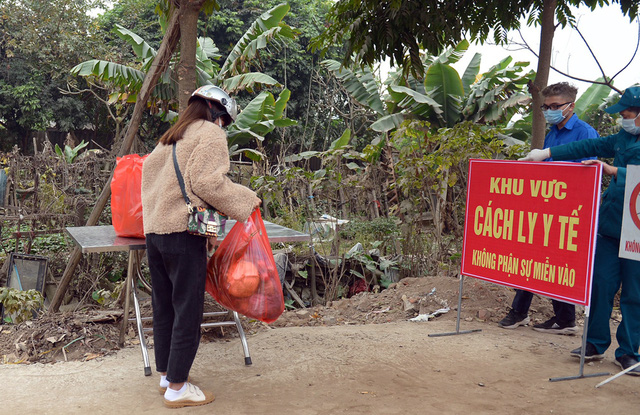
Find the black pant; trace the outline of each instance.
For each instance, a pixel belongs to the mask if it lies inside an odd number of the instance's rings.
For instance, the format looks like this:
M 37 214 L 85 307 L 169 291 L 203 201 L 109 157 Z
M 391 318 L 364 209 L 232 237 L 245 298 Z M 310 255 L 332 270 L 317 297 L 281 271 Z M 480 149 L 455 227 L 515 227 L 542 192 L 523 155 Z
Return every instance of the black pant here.
M 556 300 L 552 300 L 554 312 L 558 322 L 566 324 L 575 322 L 575 305 L 573 304 L 563 302 Z M 526 291 L 517 289 L 516 294 L 512 303 L 512 308 L 515 312 L 523 317 L 527 315 L 533 298 L 533 293 Z
M 200 325 L 202 321 L 206 273 L 206 238 L 200 237 L 183 232 L 168 234 L 146 234 L 147 253 L 152 281 L 152 291 L 154 350 L 157 372 L 167 372 L 167 380 L 172 383 L 186 382 L 200 342 Z

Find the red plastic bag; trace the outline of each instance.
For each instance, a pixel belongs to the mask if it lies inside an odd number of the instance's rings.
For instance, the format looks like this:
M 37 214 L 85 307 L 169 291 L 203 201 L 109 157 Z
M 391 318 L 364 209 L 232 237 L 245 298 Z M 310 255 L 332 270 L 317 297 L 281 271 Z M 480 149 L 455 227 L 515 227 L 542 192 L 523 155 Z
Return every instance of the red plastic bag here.
M 268 323 L 275 322 L 284 310 L 284 300 L 281 284 L 264 224 L 258 209 L 256 209 L 245 223 L 237 222 L 229 232 L 208 262 L 207 271 L 206 291 L 210 293 L 218 303 L 227 308 L 249 317 Z
M 130 154 L 117 159 L 116 165 L 111 183 L 111 200 L 112 222 L 115 232 L 117 236 L 128 237 L 144 238 L 142 211 L 141 189 L 142 167 L 144 161 L 148 155 L 142 157 L 136 154 Z

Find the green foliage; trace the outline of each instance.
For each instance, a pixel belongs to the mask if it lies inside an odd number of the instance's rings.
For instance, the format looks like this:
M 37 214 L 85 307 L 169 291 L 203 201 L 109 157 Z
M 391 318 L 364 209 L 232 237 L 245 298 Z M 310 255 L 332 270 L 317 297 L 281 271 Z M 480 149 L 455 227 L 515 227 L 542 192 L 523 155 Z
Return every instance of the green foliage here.
M 116 36 L 112 29 L 119 25 L 137 34 L 153 47 L 158 48 L 161 42 L 163 34 L 155 9 L 158 3 L 158 0 L 119 0 L 113 4 L 111 8 L 105 12 L 96 19 L 96 24 L 105 35 L 105 40 L 112 49 L 112 53 L 120 55 L 121 59 L 126 60 L 133 60 L 126 43 Z
M 343 63 L 347 66 L 353 61 L 359 64 L 369 65 L 389 57 L 392 66 L 405 66 L 405 73 L 412 72 L 418 76 L 424 75 L 424 67 L 419 53 L 423 48 L 434 53 L 456 44 L 467 34 L 473 39 L 485 40 L 493 28 L 515 28 L 519 27 L 519 17 L 530 7 L 530 2 L 511 2 L 507 13 L 504 9 L 504 3 L 497 1 L 484 1 L 480 7 L 477 2 L 469 0 L 452 2 L 435 0 L 423 1 L 381 2 L 374 0 L 357 1 L 353 0 L 338 0 L 332 8 L 328 17 L 329 24 L 324 32 L 313 42 L 314 48 L 325 48 L 332 45 L 344 43 L 345 51 Z M 503 32 L 496 29 L 496 36 L 499 41 Z
M 0 287 L 0 303 L 3 305 L 7 322 L 19 323 L 23 321 L 30 320 L 33 316 L 42 306 L 44 302 L 44 298 L 40 292 L 32 289 L 25 291 L 18 290 L 13 288 L 4 287 Z M 13 316 L 13 321 L 10 320 Z
M 80 97 L 63 95 L 61 91 L 67 88 L 69 66 L 105 50 L 88 13 L 99 2 L 91 0 L 68 0 L 34 1 L 4 0 L 0 4 L 0 79 L 0 122 L 4 127 L 10 143 L 17 144 L 25 150 L 31 145 L 30 132 L 54 126 L 64 132 L 87 125 L 94 112 L 93 103 L 82 102 Z
M 523 72 L 528 65 L 528 62 L 516 62 L 511 65 L 512 57 L 507 57 L 484 73 L 480 75 L 478 81 L 470 85 L 463 111 L 464 119 L 479 123 L 497 125 L 505 125 L 518 111 L 522 111 L 530 103 L 531 99 L 526 86 L 533 81 L 535 75 L 534 71 Z
M 394 241 L 400 236 L 400 231 L 397 219 L 383 217 L 367 220 L 360 219 L 356 217 L 340 227 L 339 232 L 341 238 L 347 240 L 361 243 L 366 248 L 380 248 L 383 255 L 387 253 L 387 248 L 392 248 L 389 252 L 395 253 Z
M 371 65 L 389 58 L 391 66 L 401 66 L 405 74 L 424 75 L 424 66 L 419 53 L 424 49 L 434 53 L 456 44 L 465 37 L 484 42 L 492 32 L 495 43 L 505 43 L 507 31 L 520 28 L 520 18 L 528 17 L 527 25 L 539 25 L 543 7 L 548 2 L 527 0 L 506 2 L 498 0 L 490 0 L 479 2 L 475 0 L 447 1 L 434 0 L 381 2 L 376 0 L 337 0 L 328 14 L 328 24 L 324 32 L 313 41 L 314 48 L 322 49 L 337 44 L 344 44 L 345 53 L 343 62 L 347 67 L 352 62 L 361 65 Z M 623 13 L 633 21 L 637 15 L 639 2 L 623 0 L 562 0 L 557 2 L 555 13 L 559 25 L 563 26 L 575 22 L 571 7 L 583 4 L 594 10 L 606 4 L 619 3 Z
M 598 109 L 598 108 L 611 93 L 611 89 L 608 85 L 592 84 L 580 97 L 576 100 L 574 112 L 580 118 L 584 120 L 588 113 Z M 602 82 L 604 78 L 598 78 L 596 81 Z
M 493 159 L 501 155 L 504 144 L 498 137 L 498 129 L 483 127 L 467 122 L 459 124 L 452 128 L 443 128 L 432 134 L 430 125 L 422 121 L 405 122 L 392 136 L 392 143 L 399 153 L 397 165 L 398 176 L 397 185 L 405 198 L 400 207 L 401 212 L 405 217 L 405 222 L 419 221 L 423 212 L 430 212 L 437 230 L 460 232 L 462 224 L 465 201 L 468 161 L 471 158 Z M 441 232 L 436 232 L 437 239 L 441 237 Z
M 290 7 L 286 4 L 280 4 L 264 13 L 256 19 L 230 52 L 225 62 L 220 71 L 220 77 L 224 78 L 248 72 L 251 64 L 258 56 L 259 49 L 264 49 L 269 39 L 286 38 L 293 38 L 293 33 L 290 27 L 282 22 Z
M 63 151 L 56 143 L 55 148 L 56 154 L 63 159 L 66 163 L 70 164 L 74 162 L 78 156 L 81 150 L 85 148 L 89 144 L 83 141 L 75 147 L 71 147 L 66 144 Z
M 263 140 L 265 136 L 277 127 L 283 127 L 297 124 L 292 120 L 283 117 L 284 112 L 283 109 L 288 101 L 290 96 L 290 91 L 284 89 L 276 101 L 275 97 L 269 92 L 263 91 L 248 104 L 238 116 L 235 122 L 228 129 L 228 143 L 232 150 L 232 155 L 237 150 L 237 146 L 245 144 L 255 139 L 261 141 Z M 262 157 L 261 153 L 253 152 L 254 156 Z M 246 148 L 239 151 L 247 152 Z M 254 158 L 248 154 L 249 158 Z
M 452 126 L 459 120 L 461 101 L 465 93 L 462 81 L 455 69 L 448 65 L 440 62 L 435 62 L 429 66 L 426 73 L 425 80 L 425 89 L 436 102 L 440 105 L 442 113 L 441 116 L 444 120 L 445 125 Z
M 30 128 L 38 130 L 44 129 L 53 115 L 50 110 L 43 101 L 41 93 L 43 86 L 42 80 L 37 76 L 26 83 L 14 86 L 0 79 L 0 97 L 2 97 L 0 107 L 3 113 L 7 113 L 15 109 L 15 118 L 12 119 L 21 127 L 26 129 Z
M 345 69 L 336 61 L 327 60 L 323 62 L 323 66 L 336 76 L 353 98 L 365 108 L 376 112 L 380 118 L 370 126 L 374 131 L 385 132 L 394 130 L 406 119 L 417 119 L 429 122 L 433 130 L 443 127 L 451 127 L 463 120 L 471 120 L 477 123 L 497 125 L 506 125 L 513 115 L 527 105 L 530 99 L 525 86 L 535 77 L 533 72 L 522 73 L 527 64 L 518 62 L 510 66 L 512 58 L 507 58 L 495 65 L 483 74 L 478 75 L 481 56 L 476 53 L 461 77 L 451 65 L 463 57 L 469 45 L 466 40 L 436 56 L 425 54 L 421 55 L 425 74 L 423 80 L 404 76 L 399 72 L 392 72 L 387 81 L 387 93 L 383 104 L 376 80 L 371 78 L 370 68 Z
M 337 79 L 341 81 L 350 95 L 363 106 L 369 108 L 379 114 L 384 115 L 386 112 L 384 105 L 380 96 L 378 83 L 369 67 L 354 71 L 342 66 L 340 62 L 331 59 L 320 62 L 325 69 L 334 74 Z
M 211 60 L 221 58 L 220 52 L 212 39 L 205 37 L 199 38 L 196 53 L 197 85 L 212 84 L 222 85 L 231 94 L 244 90 L 251 92 L 262 86 L 281 86 L 276 80 L 266 74 L 248 71 L 259 60 L 261 51 L 287 38 L 294 37 L 291 28 L 282 21 L 290 8 L 286 5 L 279 5 L 259 15 L 234 47 L 230 54 L 221 65 Z M 116 90 L 111 94 L 108 104 L 125 103 L 129 105 L 135 102 L 144 78 L 156 54 L 156 50 L 141 37 L 115 22 L 112 31 L 131 47 L 136 57 L 136 62 L 129 65 L 98 59 L 82 62 L 71 69 L 71 73 L 105 84 Z M 243 153 L 252 160 L 260 160 L 264 155 L 253 149 L 238 149 L 238 145 L 245 144 L 255 139 L 261 140 L 276 127 L 295 125 L 295 122 L 285 117 L 284 110 L 289 99 L 289 91 L 285 89 L 276 100 L 270 92 L 264 91 L 252 100 L 240 114 L 237 121 L 229 130 L 229 143 L 233 154 Z M 150 103 L 151 113 L 159 113 L 164 120 L 174 119 L 177 114 L 171 110 L 176 106 L 177 85 L 172 75 L 178 62 L 178 56 L 174 56 L 168 69 L 161 77 L 152 94 L 153 99 Z M 160 2 L 158 9 L 164 17 L 169 5 L 165 2 Z M 209 2 L 211 7 L 217 7 L 216 2 Z
M 372 274 L 375 278 L 371 281 L 378 282 L 381 287 L 386 288 L 390 285 L 391 281 L 389 278 L 385 278 L 390 272 L 398 270 L 399 261 L 393 260 L 383 257 L 375 257 L 371 254 L 358 250 L 348 252 L 345 256 L 345 259 L 349 260 L 353 263 L 356 263 L 360 271 L 358 271 L 352 267 L 349 270 L 351 274 L 357 276 L 355 277 L 366 279 L 365 273 Z

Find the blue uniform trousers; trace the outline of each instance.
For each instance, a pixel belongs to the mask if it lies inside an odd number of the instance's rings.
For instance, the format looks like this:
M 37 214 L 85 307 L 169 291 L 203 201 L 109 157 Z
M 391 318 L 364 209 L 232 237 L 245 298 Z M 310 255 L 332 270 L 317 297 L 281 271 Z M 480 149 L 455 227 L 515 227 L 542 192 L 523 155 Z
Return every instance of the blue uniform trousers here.
M 599 354 L 604 353 L 611 343 L 610 319 L 613 307 L 614 297 L 622 286 L 620 305 L 622 320 L 617 330 L 616 338 L 619 346 L 615 352 L 615 356 L 630 355 L 639 358 L 638 349 L 640 345 L 640 262 L 618 257 L 620 240 L 606 236 L 598 235 L 596 249 L 590 313 L 587 337 L 587 341 L 594 346 Z

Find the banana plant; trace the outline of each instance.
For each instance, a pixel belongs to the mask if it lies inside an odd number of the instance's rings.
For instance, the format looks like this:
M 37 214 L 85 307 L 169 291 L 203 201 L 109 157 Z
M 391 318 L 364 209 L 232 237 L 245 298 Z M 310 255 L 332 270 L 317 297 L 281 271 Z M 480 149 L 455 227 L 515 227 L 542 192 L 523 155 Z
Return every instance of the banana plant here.
M 55 144 L 55 152 L 60 158 L 64 159 L 67 164 L 70 164 L 74 162 L 78 156 L 81 150 L 85 148 L 89 143 L 82 140 L 81 143 L 74 147 L 70 147 L 69 145 L 65 145 L 63 149 L 58 146 L 58 144 Z
M 510 66 L 513 58 L 507 57 L 481 75 L 477 81 L 470 85 L 463 111 L 464 119 L 483 124 L 504 124 L 510 120 L 517 111 L 530 103 L 531 99 L 526 89 L 527 84 L 533 81 L 536 73 L 532 70 L 523 74 L 523 72 L 528 63 L 524 62 L 517 62 Z
M 404 119 L 413 118 L 429 121 L 433 129 L 452 126 L 461 121 L 469 120 L 479 123 L 506 124 L 515 113 L 530 101 L 525 90 L 526 84 L 533 78 L 534 72 L 522 73 L 526 64 L 516 63 L 510 66 L 511 58 L 505 59 L 483 74 L 479 74 L 481 55 L 475 54 L 466 68 L 461 77 L 452 65 L 460 60 L 469 47 L 468 41 L 464 40 L 454 47 L 446 50 L 438 56 L 424 55 L 421 60 L 425 66 L 425 76 L 422 81 L 411 76 L 406 77 L 399 71 L 390 73 L 386 83 L 386 93 L 383 99 L 378 93 L 377 98 L 383 101 L 383 111 L 370 103 L 377 102 L 373 95 L 375 90 L 370 84 L 376 80 L 369 80 L 367 76 L 368 69 L 353 69 L 341 68 L 339 63 L 334 61 L 323 61 L 323 66 L 334 74 L 358 102 L 379 114 L 379 119 L 370 126 L 374 131 L 385 132 L 398 128 Z
M 277 127 L 284 127 L 298 124 L 296 121 L 284 117 L 284 111 L 290 96 L 290 91 L 284 88 L 277 100 L 269 91 L 263 91 L 250 102 L 239 114 L 235 122 L 227 130 L 228 141 L 230 148 L 230 153 L 232 156 L 241 152 L 251 159 L 257 161 L 265 156 L 255 150 L 238 147 L 254 140 L 263 141 L 265 136 Z
M 270 76 L 260 72 L 250 72 L 251 65 L 259 58 L 260 52 L 270 46 L 294 36 L 293 30 L 282 21 L 289 10 L 289 5 L 281 4 L 263 13 L 245 33 L 221 66 L 216 62 L 221 56 L 212 39 L 208 38 L 199 38 L 196 54 L 196 62 L 199 85 L 211 84 L 220 86 L 232 94 L 245 90 L 251 93 L 264 86 L 281 87 L 280 83 Z M 118 89 L 110 97 L 109 102 L 135 102 L 145 76 L 157 52 L 142 37 L 117 24 L 113 31 L 132 47 L 138 61 L 131 65 L 125 65 L 113 62 L 95 59 L 80 63 L 71 69 L 71 74 L 96 79 L 109 84 Z M 234 138 L 230 142 L 230 146 L 246 143 L 249 137 L 261 138 L 279 125 L 293 125 L 293 121 L 284 118 L 284 106 L 289 98 L 289 92 L 285 89 L 277 101 L 269 92 L 262 92 L 248 104 L 240 126 L 228 132 Z M 152 94 L 155 99 L 151 104 L 152 112 L 161 107 L 168 107 L 164 103 L 175 99 L 177 92 L 177 86 L 171 74 L 180 57 L 175 55 L 170 66 L 161 77 Z M 160 114 L 168 121 L 178 115 L 170 111 L 166 111 Z

